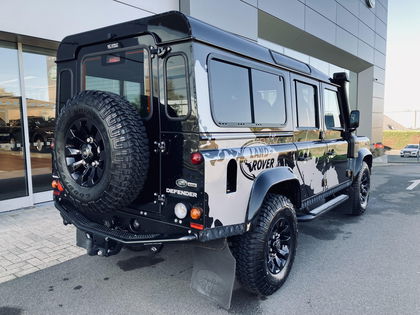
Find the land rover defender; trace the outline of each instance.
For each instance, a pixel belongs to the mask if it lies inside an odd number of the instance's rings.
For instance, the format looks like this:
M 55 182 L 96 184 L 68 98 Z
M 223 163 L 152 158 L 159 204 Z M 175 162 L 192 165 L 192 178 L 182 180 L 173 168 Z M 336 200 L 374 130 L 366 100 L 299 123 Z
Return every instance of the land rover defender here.
M 194 268 L 195 287 L 205 294 L 214 294 L 214 287 L 229 281 L 217 298 L 229 297 L 225 301 L 228 307 L 235 274 L 244 287 L 261 295 L 270 295 L 280 287 L 288 276 L 295 257 L 297 243 L 298 221 L 310 221 L 339 205 L 354 215 L 363 215 L 368 205 L 372 160 L 368 139 L 354 135 L 359 123 L 359 111 L 350 111 L 346 93 L 347 74 L 337 72 L 331 79 L 311 66 L 177 12 L 170 12 L 66 37 L 60 44 L 57 55 L 58 75 L 57 117 L 53 155 L 53 181 L 55 205 L 66 223 L 77 226 L 77 244 L 86 248 L 89 255 L 109 256 L 118 253 L 123 247 L 154 246 L 169 242 L 195 242 L 200 249 L 200 244 L 213 244 L 214 250 Z M 226 261 L 206 264 L 218 251 L 231 258 L 229 268 L 217 273 L 228 265 Z

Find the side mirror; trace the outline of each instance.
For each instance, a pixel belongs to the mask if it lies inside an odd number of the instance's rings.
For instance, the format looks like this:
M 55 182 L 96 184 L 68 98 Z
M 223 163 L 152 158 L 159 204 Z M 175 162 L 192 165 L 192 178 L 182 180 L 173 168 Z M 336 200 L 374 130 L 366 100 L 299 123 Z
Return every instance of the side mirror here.
M 352 110 L 350 114 L 350 124 L 349 128 L 352 130 L 354 130 L 358 128 L 359 127 L 360 115 L 360 111 L 358 110 Z

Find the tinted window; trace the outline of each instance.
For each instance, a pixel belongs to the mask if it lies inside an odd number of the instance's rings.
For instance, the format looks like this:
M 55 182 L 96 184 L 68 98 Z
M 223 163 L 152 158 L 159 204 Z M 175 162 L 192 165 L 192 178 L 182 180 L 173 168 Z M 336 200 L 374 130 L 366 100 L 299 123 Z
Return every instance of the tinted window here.
M 325 89 L 324 92 L 324 109 L 325 125 L 327 129 L 342 127 L 340 112 L 340 109 L 337 96 L 337 92 L 331 90 Z
M 223 62 L 212 60 L 211 63 L 211 75 L 210 79 L 212 94 L 213 113 L 215 120 L 219 123 L 225 123 L 248 124 L 252 123 L 252 119 L 250 99 L 249 76 L 249 72 L 248 68 L 238 66 Z
M 150 73 L 149 69 L 148 54 L 147 50 L 139 49 L 129 51 L 110 53 L 109 54 L 86 58 L 83 63 L 83 89 L 88 90 L 100 90 L 115 93 L 123 96 L 138 109 L 142 117 L 148 117 L 151 111 L 150 100 Z
M 297 113 L 298 127 L 312 127 L 317 128 L 318 124 L 317 125 L 316 112 L 316 100 L 315 102 L 316 92 L 315 87 L 311 85 L 299 82 L 296 82 L 296 91 L 297 109 Z
M 180 55 L 175 55 L 168 58 L 166 62 L 166 95 L 167 113 L 170 117 L 174 117 L 181 118 L 187 116 L 189 111 L 188 98 L 187 87 L 186 66 L 184 57 Z
M 276 75 L 261 71 L 256 70 L 252 70 L 252 84 L 254 107 L 255 123 L 265 125 L 275 125 L 284 124 L 286 119 L 285 108 L 285 97 L 284 86 L 282 78 Z

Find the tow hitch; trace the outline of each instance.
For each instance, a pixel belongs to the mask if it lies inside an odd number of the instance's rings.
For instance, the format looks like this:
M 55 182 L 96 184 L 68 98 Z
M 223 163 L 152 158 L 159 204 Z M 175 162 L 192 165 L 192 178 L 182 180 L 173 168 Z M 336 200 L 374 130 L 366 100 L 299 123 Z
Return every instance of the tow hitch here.
M 89 256 L 102 256 L 106 257 L 114 255 L 119 253 L 122 247 L 121 243 L 112 240 L 107 237 L 103 237 L 96 235 L 90 234 L 80 230 L 81 229 L 77 229 L 76 236 L 76 242 L 77 246 L 81 247 L 86 249 Z

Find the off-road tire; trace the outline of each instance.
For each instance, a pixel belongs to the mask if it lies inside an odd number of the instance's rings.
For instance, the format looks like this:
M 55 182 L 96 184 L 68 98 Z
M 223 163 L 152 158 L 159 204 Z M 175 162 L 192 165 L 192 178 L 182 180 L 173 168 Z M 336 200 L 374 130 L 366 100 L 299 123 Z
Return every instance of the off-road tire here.
M 273 194 L 267 194 L 255 223 L 250 231 L 240 236 L 233 237 L 230 241 L 233 254 L 236 259 L 236 274 L 239 281 L 248 291 L 265 296 L 271 295 L 283 285 L 289 274 L 293 264 L 296 252 L 297 240 L 297 220 L 294 207 L 290 200 L 285 196 Z M 281 219 L 285 219 L 289 223 L 293 242 L 289 252 L 289 258 L 280 273 L 276 274 L 271 273 L 268 268 L 267 257 L 269 249 L 269 240 L 272 228 Z
M 350 210 L 351 214 L 356 216 L 364 214 L 368 205 L 369 196 L 370 190 L 370 169 L 367 163 L 363 161 L 360 171 L 354 179 L 350 191 L 349 189 L 350 201 Z M 365 175 L 367 176 L 368 182 L 368 191 L 367 200 L 364 202 L 361 197 L 362 181 Z
M 130 204 L 138 195 L 144 185 L 149 165 L 149 149 L 146 131 L 139 114 L 131 104 L 121 96 L 111 93 L 99 91 L 83 91 L 67 102 L 60 112 L 56 123 L 54 152 L 57 169 L 64 191 L 64 195 L 80 210 L 87 212 L 101 213 L 110 212 Z M 83 187 L 72 178 L 66 164 L 65 150 L 66 142 L 66 135 L 75 120 L 87 118 L 94 123 L 98 131 L 102 133 L 105 153 L 104 168 L 102 176 L 98 182 L 92 187 Z

